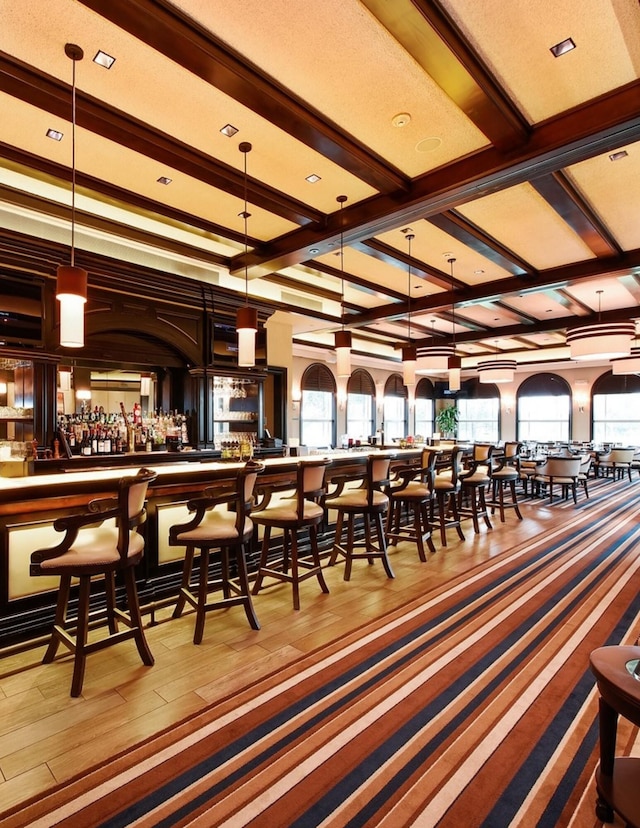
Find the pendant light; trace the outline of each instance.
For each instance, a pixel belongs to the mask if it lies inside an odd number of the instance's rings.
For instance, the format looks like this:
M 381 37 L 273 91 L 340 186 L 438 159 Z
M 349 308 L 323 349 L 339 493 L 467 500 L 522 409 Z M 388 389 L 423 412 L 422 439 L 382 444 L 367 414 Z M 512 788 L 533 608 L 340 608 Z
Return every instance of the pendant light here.
M 607 323 L 601 323 L 601 300 L 602 290 L 598 290 L 598 323 L 574 327 L 567 330 L 566 340 L 570 347 L 570 357 L 575 360 L 602 359 L 609 359 L 621 357 L 629 357 L 635 327 L 633 322 Z
M 334 342 L 336 354 L 336 370 L 338 378 L 348 378 L 351 374 L 351 356 L 352 338 L 350 330 L 346 332 L 343 321 L 341 330 L 335 332 L 334 338 Z M 339 195 L 336 200 L 340 205 L 340 223 L 341 227 L 340 238 L 340 260 L 341 282 L 341 320 L 344 316 L 344 237 L 342 213 L 343 207 L 347 199 L 347 195 Z
M 449 391 L 459 391 L 461 386 L 461 358 L 455 354 L 455 312 L 454 289 L 454 264 L 456 260 L 453 256 L 447 260 L 450 265 L 451 275 L 452 309 L 452 323 L 453 327 L 452 340 L 453 355 L 448 357 L 448 369 Z
M 72 133 L 71 138 L 72 160 L 71 211 L 71 250 L 70 265 L 62 265 L 57 268 L 56 298 L 60 303 L 60 345 L 64 347 L 80 348 L 84 346 L 84 306 L 87 300 L 87 271 L 75 266 L 75 200 L 76 178 L 75 150 L 76 112 L 76 62 L 83 59 L 83 50 L 77 45 L 67 43 L 65 47 L 65 54 L 72 60 Z
M 248 142 L 241 142 L 238 149 L 244 154 L 244 210 L 240 215 L 244 222 L 245 299 L 245 305 L 237 310 L 236 321 L 236 327 L 238 338 L 238 367 L 255 367 L 255 339 L 258 327 L 256 309 L 249 307 L 248 292 L 248 219 L 250 215 L 247 210 L 247 156 L 253 146 Z
M 416 346 L 411 344 L 411 243 L 415 236 L 411 231 L 408 231 L 405 236 L 408 242 L 408 254 L 409 258 L 408 267 L 408 289 L 407 293 L 408 325 L 408 334 L 409 344 L 402 346 L 403 382 L 408 389 L 415 385 L 417 354 Z
M 483 384 L 500 383 L 505 383 L 512 382 L 517 365 L 516 360 L 498 357 L 496 351 L 496 355 L 493 359 L 478 362 L 477 369 L 479 373 L 479 382 Z M 496 349 L 498 344 L 496 339 Z
M 68 365 L 58 365 L 58 388 L 62 391 L 70 391 L 71 389 L 72 368 Z

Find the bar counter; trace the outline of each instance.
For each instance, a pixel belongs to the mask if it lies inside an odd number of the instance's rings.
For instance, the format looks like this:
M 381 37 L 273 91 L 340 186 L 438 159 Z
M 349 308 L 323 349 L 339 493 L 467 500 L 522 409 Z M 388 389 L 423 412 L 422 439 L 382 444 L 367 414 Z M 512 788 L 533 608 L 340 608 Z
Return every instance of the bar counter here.
M 154 462 L 154 453 L 132 455 L 130 467 L 84 469 L 74 472 L 72 462 L 57 473 L 8 478 L 0 477 L 0 548 L 2 575 L 0 594 L 0 649 L 48 632 L 52 623 L 58 578 L 30 577 L 29 572 L 30 555 L 34 550 L 56 545 L 63 535 L 53 529 L 53 521 L 62 515 L 83 512 L 92 499 L 108 496 L 115 492 L 115 482 L 125 475 L 134 473 L 141 466 L 153 469 L 158 475 L 148 493 L 148 519 L 143 529 L 146 540 L 145 556 L 139 570 L 139 589 L 142 604 L 149 607 L 176 594 L 182 567 L 183 549 L 168 546 L 169 526 L 189 519 L 186 502 L 208 486 L 221 486 L 233 478 L 241 463 L 174 454 L 171 462 Z M 368 451 L 335 451 L 302 457 L 257 458 L 266 466 L 259 478 L 259 485 L 282 486 L 294 480 L 297 463 L 324 457 L 330 460 L 327 470 L 327 481 L 338 475 L 358 474 L 363 471 Z M 392 464 L 412 461 L 419 457 L 420 449 L 372 450 L 391 458 Z M 249 569 L 256 565 L 255 549 L 249 557 Z

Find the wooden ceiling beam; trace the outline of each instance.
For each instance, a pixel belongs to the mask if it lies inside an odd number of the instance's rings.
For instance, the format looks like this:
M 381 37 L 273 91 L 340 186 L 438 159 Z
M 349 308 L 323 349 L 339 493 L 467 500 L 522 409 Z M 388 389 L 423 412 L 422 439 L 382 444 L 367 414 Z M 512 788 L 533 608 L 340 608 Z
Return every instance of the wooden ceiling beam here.
M 173 5 L 161 0 L 78 0 L 84 5 L 211 85 L 322 155 L 342 167 L 380 192 L 392 192 L 409 188 L 409 179 L 378 156 L 365 148 L 271 78 L 264 74 Z

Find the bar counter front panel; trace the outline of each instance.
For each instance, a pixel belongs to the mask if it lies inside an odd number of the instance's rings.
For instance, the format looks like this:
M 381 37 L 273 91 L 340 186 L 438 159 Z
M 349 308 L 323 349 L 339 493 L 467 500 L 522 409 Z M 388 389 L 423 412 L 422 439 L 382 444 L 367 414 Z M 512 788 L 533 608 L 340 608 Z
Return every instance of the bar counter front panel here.
M 2 585 L 0 591 L 0 648 L 42 635 L 51 628 L 59 577 L 30 577 L 29 572 L 30 556 L 33 551 L 58 544 L 64 535 L 53 529 L 53 522 L 61 516 L 85 511 L 90 500 L 114 494 L 117 482 L 124 474 L 135 474 L 135 466 L 127 469 L 117 468 L 72 471 L 13 478 L 0 478 L 0 537 L 2 564 Z M 135 458 L 135 464 L 151 468 L 159 474 L 148 493 L 148 518 L 143 530 L 146 539 L 145 556 L 138 570 L 141 603 L 148 606 L 176 595 L 181 574 L 184 549 L 168 546 L 169 526 L 188 520 L 187 501 L 201 494 L 204 487 L 229 485 L 242 464 L 208 460 L 183 462 L 177 454 L 175 462 L 153 464 L 153 456 Z M 265 469 L 258 479 L 258 486 L 273 485 L 282 486 L 295 479 L 297 463 L 325 456 L 320 454 L 306 458 L 281 457 L 264 460 Z M 363 473 L 366 462 L 366 452 L 335 452 L 328 455 L 327 481 L 336 476 Z M 392 464 L 416 460 L 420 455 L 419 449 L 383 452 L 392 458 Z M 254 570 L 257 559 L 257 543 L 250 556 L 249 568 Z M 271 542 L 277 547 L 281 541 L 275 531 Z M 287 492 L 277 492 L 274 499 L 286 497 Z M 327 532 L 327 546 L 332 538 L 332 532 Z M 329 526 L 335 521 L 333 515 L 329 514 Z

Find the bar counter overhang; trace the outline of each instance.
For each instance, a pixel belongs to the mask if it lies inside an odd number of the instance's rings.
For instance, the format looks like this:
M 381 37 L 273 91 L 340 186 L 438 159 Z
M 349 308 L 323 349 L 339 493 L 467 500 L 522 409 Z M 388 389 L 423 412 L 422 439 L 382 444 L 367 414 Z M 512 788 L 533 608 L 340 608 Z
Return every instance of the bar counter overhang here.
M 178 453 L 174 462 L 161 461 L 152 454 L 132 456 L 130 468 L 99 468 L 13 478 L 0 478 L 0 551 L 2 566 L 0 597 L 0 649 L 32 639 L 50 630 L 59 578 L 32 578 L 29 574 L 30 555 L 34 550 L 57 544 L 62 536 L 52 528 L 54 520 L 62 515 L 85 511 L 89 501 L 114 494 L 116 481 L 143 466 L 154 469 L 158 476 L 149 491 L 147 503 L 148 519 L 143 529 L 146 540 L 145 555 L 138 574 L 141 603 L 149 613 L 176 594 L 182 569 L 183 549 L 168 546 L 169 527 L 187 518 L 186 502 L 208 486 L 224 486 L 232 480 L 241 463 L 198 458 L 195 452 L 185 461 Z M 259 479 L 259 486 L 283 487 L 294 479 L 297 462 L 305 462 L 306 458 L 281 457 L 263 460 L 265 468 Z M 327 482 L 337 476 L 357 474 L 365 469 L 367 451 L 310 455 L 308 460 L 328 455 Z M 420 456 L 420 450 L 383 450 L 394 461 L 406 462 Z M 253 549 L 249 559 L 250 571 L 257 559 Z M 327 534 L 327 546 L 330 539 L 330 530 Z

